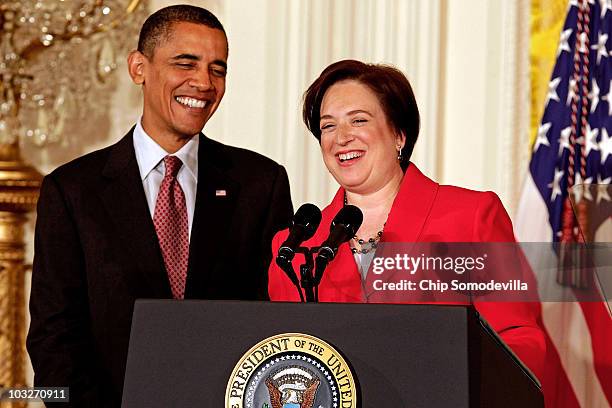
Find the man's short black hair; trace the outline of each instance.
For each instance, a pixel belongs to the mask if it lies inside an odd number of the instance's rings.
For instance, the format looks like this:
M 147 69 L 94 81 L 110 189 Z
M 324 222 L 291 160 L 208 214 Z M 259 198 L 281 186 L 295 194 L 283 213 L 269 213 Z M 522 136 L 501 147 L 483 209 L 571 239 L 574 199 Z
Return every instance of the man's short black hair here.
M 145 21 L 141 29 L 138 42 L 138 50 L 148 58 L 152 57 L 157 46 L 171 34 L 173 24 L 181 22 L 186 22 L 204 25 L 211 28 L 220 30 L 225 34 L 223 26 L 216 16 L 206 9 L 190 5 L 181 4 L 179 5 L 174 5 L 163 8 L 150 15 Z

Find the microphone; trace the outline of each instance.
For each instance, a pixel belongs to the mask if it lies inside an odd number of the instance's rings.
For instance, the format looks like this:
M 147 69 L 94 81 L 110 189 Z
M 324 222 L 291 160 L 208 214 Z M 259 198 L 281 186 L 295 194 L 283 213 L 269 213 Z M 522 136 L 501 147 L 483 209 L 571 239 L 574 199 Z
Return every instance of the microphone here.
M 321 212 L 317 206 L 307 203 L 302 205 L 294 215 L 290 229 L 288 238 L 280 246 L 276 259 L 276 264 L 283 270 L 290 280 L 297 288 L 301 301 L 304 302 L 304 296 L 300 287 L 300 281 L 293 268 L 291 261 L 295 255 L 295 251 L 302 242 L 312 237 L 319 225 L 321 220 Z
M 346 205 L 339 211 L 333 220 L 330 227 L 330 233 L 327 239 L 322 243 L 317 255 L 317 259 L 321 258 L 329 262 L 335 258 L 339 245 L 350 240 L 355 234 L 363 222 L 363 215 L 361 211 L 358 207 L 351 205 Z
M 358 207 L 351 205 L 346 205 L 337 213 L 330 226 L 330 233 L 327 239 L 322 243 L 315 260 L 315 273 L 313 285 L 317 288 L 322 278 L 325 269 L 330 261 L 334 259 L 337 253 L 339 245 L 350 240 L 355 234 L 363 222 L 363 213 Z M 318 289 L 314 299 L 318 300 Z
M 300 244 L 314 235 L 321 221 L 321 212 L 318 207 L 310 203 L 306 203 L 301 206 L 294 215 L 290 229 L 288 238 L 282 243 L 280 248 L 278 251 L 277 262 L 289 262 L 295 257 L 295 249 L 300 246 Z

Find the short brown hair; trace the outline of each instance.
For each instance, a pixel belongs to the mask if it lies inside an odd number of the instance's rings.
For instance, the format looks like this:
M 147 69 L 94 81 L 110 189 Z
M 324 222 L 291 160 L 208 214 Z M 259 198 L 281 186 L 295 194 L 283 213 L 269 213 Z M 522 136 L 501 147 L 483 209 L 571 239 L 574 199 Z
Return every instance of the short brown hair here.
M 406 169 L 419 133 L 420 123 L 420 117 L 415 97 L 411 86 L 405 75 L 397 69 L 388 65 L 374 64 L 368 64 L 355 60 L 342 60 L 328 66 L 310 86 L 304 94 L 303 117 L 304 122 L 310 131 L 320 143 L 321 136 L 320 123 L 320 111 L 323 98 L 327 90 L 335 83 L 346 80 L 355 80 L 365 85 L 376 94 L 391 126 L 398 132 L 403 132 L 406 138 L 405 146 L 402 150 L 401 167 Z

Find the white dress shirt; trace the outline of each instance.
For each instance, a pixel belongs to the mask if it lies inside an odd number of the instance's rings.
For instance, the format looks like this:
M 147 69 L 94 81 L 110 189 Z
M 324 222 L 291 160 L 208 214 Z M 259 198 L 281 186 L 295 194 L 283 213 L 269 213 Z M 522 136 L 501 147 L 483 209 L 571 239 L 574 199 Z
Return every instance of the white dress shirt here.
M 139 119 L 133 133 L 133 140 L 136 157 L 150 213 L 153 218 L 157 197 L 165 172 L 163 158 L 169 154 L 150 137 L 144 130 Z M 177 175 L 177 179 L 184 193 L 186 202 L 190 239 L 196 198 L 198 171 L 198 157 L 199 133 L 188 141 L 180 150 L 170 155 L 177 156 L 183 163 Z

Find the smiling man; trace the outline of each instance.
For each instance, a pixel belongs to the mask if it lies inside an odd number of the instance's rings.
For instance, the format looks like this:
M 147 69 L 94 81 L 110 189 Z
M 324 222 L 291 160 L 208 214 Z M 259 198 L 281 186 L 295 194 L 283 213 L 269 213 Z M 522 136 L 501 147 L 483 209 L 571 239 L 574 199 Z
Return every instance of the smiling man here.
M 225 92 L 228 52 L 227 37 L 219 20 L 207 10 L 179 4 L 159 10 L 146 20 L 141 31 L 137 50 L 131 52 L 128 58 L 129 73 L 135 84 L 142 86 L 143 112 L 140 121 L 116 144 L 63 165 L 44 178 L 39 200 L 30 308 L 32 320 L 26 344 L 35 370 L 35 386 L 70 386 L 70 406 L 115 407 L 120 405 L 133 307 L 136 298 L 203 299 L 267 299 L 266 271 L 271 258 L 270 243 L 274 233 L 288 225 L 292 212 L 287 175 L 283 167 L 258 154 L 216 142 L 199 133 L 218 107 Z

